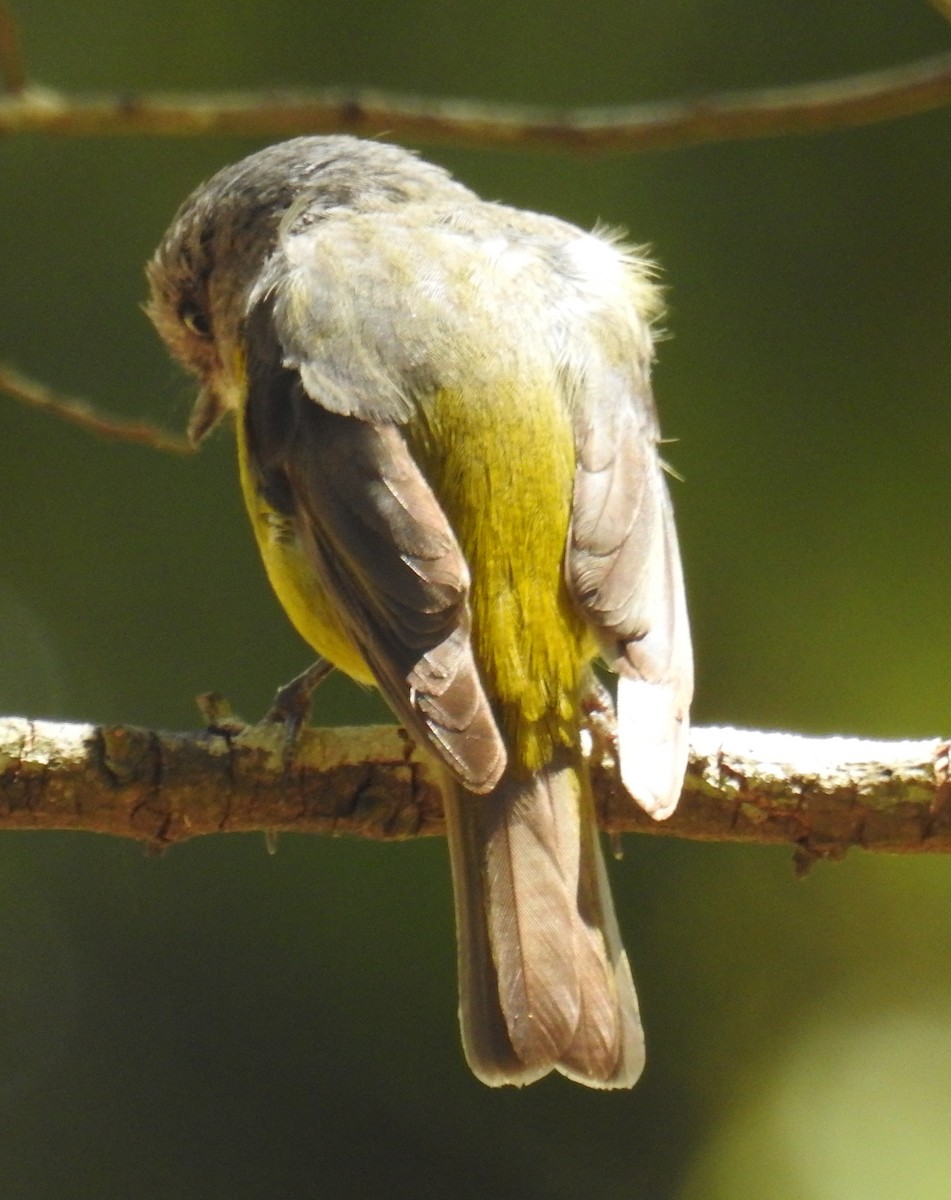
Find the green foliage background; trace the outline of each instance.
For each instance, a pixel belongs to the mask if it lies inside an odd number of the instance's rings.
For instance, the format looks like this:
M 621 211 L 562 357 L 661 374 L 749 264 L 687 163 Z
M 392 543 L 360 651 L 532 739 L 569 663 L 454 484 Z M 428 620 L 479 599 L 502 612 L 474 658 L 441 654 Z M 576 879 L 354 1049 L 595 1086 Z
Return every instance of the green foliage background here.
M 632 1094 L 596 1095 L 554 1078 L 523 1093 L 486 1091 L 466 1071 L 458 1044 L 449 885 L 443 846 L 285 838 L 272 858 L 259 837 L 206 839 L 150 860 L 136 846 L 102 838 L 39 834 L 0 837 L 0 1191 L 6 1200 L 407 1197 L 636 1200 L 931 1200 L 946 1197 L 951 1169 L 951 863 L 854 856 L 796 883 L 785 851 L 630 838 L 612 876 L 643 1001 L 651 1061 Z M 600 219 L 652 244 L 669 282 L 671 340 L 663 346 L 656 384 L 673 462 L 686 481 L 674 486 L 694 620 L 699 679 L 696 721 L 888 737 L 949 733 L 951 274 L 951 110 L 821 137 L 739 143 L 596 161 L 490 152 L 429 151 L 484 194 L 591 225 Z M 417 93 L 575 105 L 606 104 L 846 74 L 931 54 L 951 45 L 951 28 L 922 2 L 574 0 L 346 0 L 173 0 L 143 7 L 112 0 L 19 0 L 31 73 L 50 87 L 114 92 L 350 83 Z M 267 590 L 239 504 L 227 434 L 190 461 L 103 443 L 0 397 L 0 712 L 194 727 L 193 694 L 216 687 L 252 716 L 308 658 Z M 247 140 L 18 138 L 0 144 L 0 357 L 112 411 L 182 426 L 192 397 L 140 314 L 143 263 L 187 190 L 257 144 Z M 321 693 L 318 720 L 338 724 L 384 716 L 377 700 L 338 680 Z

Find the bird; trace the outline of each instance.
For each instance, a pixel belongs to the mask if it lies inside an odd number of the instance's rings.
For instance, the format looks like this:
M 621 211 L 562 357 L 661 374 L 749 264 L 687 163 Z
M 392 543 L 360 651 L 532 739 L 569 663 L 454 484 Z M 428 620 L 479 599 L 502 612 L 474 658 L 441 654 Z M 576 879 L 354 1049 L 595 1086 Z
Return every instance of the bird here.
M 462 1041 L 471 1071 L 488 1086 L 530 1084 L 554 1071 L 594 1089 L 630 1088 L 644 1069 L 644 1039 L 631 969 L 621 939 L 598 834 L 585 748 L 585 710 L 603 703 L 596 662 L 617 674 L 616 743 L 621 783 L 644 810 L 661 820 L 677 806 L 686 766 L 693 665 L 681 562 L 650 384 L 662 301 L 652 262 L 610 230 L 587 232 L 561 219 L 482 199 L 443 169 L 394 144 L 339 135 L 300 137 L 265 148 L 221 170 L 184 200 L 148 265 L 148 314 L 171 353 L 201 384 L 188 429 L 197 444 L 226 417 L 234 419 L 241 489 L 267 575 L 292 624 L 316 653 L 356 681 L 374 685 L 441 774 L 455 904 Z

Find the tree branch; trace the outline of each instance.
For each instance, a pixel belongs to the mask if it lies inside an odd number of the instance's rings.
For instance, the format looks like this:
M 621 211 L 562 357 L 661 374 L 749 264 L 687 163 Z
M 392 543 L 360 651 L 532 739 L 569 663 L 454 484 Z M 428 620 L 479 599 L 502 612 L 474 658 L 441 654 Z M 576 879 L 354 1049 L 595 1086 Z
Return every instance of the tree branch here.
M 951 53 L 907 64 L 833 80 L 622 107 L 570 110 L 397 96 L 366 90 L 271 91 L 212 95 L 164 95 L 72 96 L 23 85 L 22 70 L 8 71 L 6 95 L 0 95 L 0 134 L 34 133 L 80 136 L 128 134 L 174 136 L 237 134 L 267 136 L 340 132 L 376 136 L 385 129 L 388 137 L 423 143 L 596 154 L 655 150 L 717 141 L 813 133 L 883 121 L 928 111 L 951 103 Z
M 0 829 L 56 829 L 105 833 L 142 840 L 157 848 L 203 834 L 248 831 L 353 834 L 381 840 L 443 834 L 439 776 L 402 731 L 392 727 L 307 729 L 292 763 L 285 767 L 282 725 L 227 723 L 196 734 L 165 733 L 124 726 L 96 726 L 0 718 Z M 740 841 L 794 846 L 803 868 L 818 858 L 839 858 L 851 847 L 899 853 L 951 853 L 951 779 L 947 741 L 879 742 L 840 738 L 824 739 L 710 728 L 695 730 L 685 792 L 676 815 L 660 825 L 641 813 L 619 788 L 612 763 L 595 761 L 592 771 L 601 827 L 611 833 L 636 832 L 714 841 Z
M 138 421 L 124 421 L 102 415 L 86 401 L 61 394 L 7 366 L 0 364 L 0 389 L 28 406 L 50 413 L 93 434 L 104 438 L 142 445 L 154 449 L 183 454 L 191 453 L 196 449 L 187 438 L 164 431 L 146 422 Z

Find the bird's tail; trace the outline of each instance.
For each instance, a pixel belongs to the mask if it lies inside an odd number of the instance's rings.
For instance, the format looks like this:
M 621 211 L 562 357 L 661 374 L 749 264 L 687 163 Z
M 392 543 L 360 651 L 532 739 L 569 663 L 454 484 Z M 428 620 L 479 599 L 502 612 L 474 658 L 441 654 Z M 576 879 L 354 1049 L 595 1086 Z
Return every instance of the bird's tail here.
M 475 1074 L 488 1085 L 528 1084 L 554 1070 L 595 1089 L 629 1087 L 639 1078 L 644 1062 L 643 1037 L 631 972 L 621 942 L 600 846 L 585 765 L 565 749 L 546 767 L 527 779 L 504 778 L 490 795 L 474 795 L 455 783 L 448 784 L 445 807 L 455 895 L 459 966 L 460 1016 L 466 1058 Z

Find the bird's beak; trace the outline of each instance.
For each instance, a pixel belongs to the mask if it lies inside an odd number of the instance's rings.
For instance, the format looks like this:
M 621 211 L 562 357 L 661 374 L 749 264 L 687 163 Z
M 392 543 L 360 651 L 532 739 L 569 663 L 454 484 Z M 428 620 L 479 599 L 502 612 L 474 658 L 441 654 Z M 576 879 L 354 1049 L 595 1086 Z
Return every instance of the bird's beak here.
M 193 446 L 197 447 L 228 413 L 229 408 L 209 385 L 200 391 L 193 408 L 187 427 L 188 436 Z

